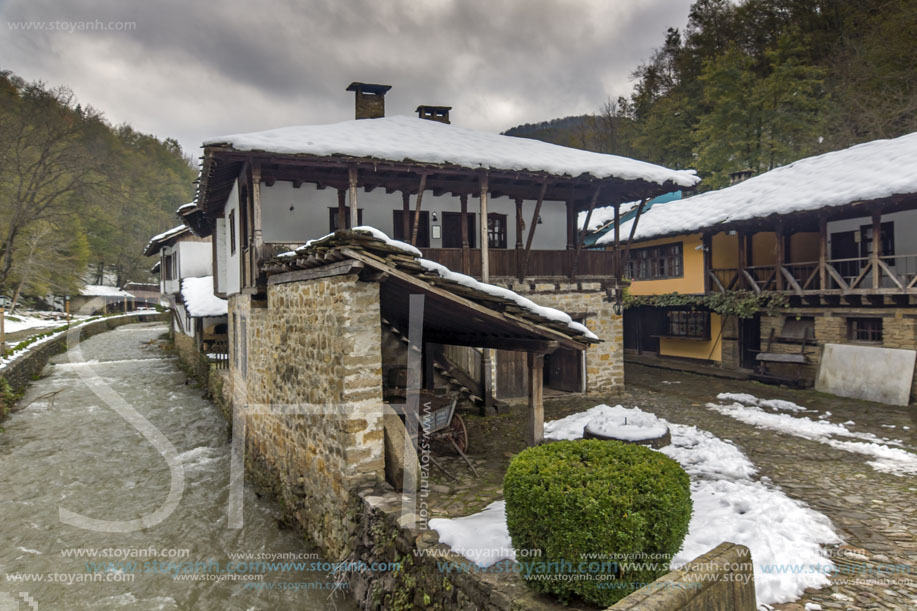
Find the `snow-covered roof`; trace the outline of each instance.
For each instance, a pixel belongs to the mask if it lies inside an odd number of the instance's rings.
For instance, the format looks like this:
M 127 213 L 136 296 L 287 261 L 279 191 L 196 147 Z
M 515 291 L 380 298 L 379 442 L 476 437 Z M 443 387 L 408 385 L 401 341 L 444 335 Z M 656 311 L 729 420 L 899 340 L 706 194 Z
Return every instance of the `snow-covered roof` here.
M 581 336 L 586 343 L 599 341 L 599 338 L 584 325 L 573 320 L 570 315 L 560 310 L 539 305 L 527 298 L 509 289 L 479 281 L 470 276 L 455 272 L 440 264 L 421 257 L 421 251 L 409 244 L 391 238 L 381 231 L 371 226 L 359 226 L 348 232 L 351 236 L 367 235 L 398 253 L 413 258 L 414 267 L 423 271 L 434 273 L 445 282 L 440 285 L 446 287 L 452 284 L 469 289 L 471 293 L 479 293 L 500 300 L 504 300 L 538 322 L 558 325 L 570 336 Z M 309 241 L 295 250 L 279 254 L 275 260 L 282 264 L 291 263 L 300 255 L 307 257 L 311 250 L 334 242 L 341 232 L 329 234 L 319 239 Z M 268 264 L 267 271 L 275 271 Z M 406 262 L 403 255 L 401 263 Z
M 183 205 L 176 209 L 176 213 L 180 215 L 184 214 L 184 213 L 196 208 L 197 207 L 195 202 L 190 202 Z
M 238 151 L 261 151 L 282 154 L 304 154 L 320 156 L 341 155 L 398 162 L 409 161 L 424 163 L 449 164 L 471 169 L 543 172 L 574 177 L 586 174 L 598 179 L 615 178 L 626 180 L 643 180 L 661 185 L 670 182 L 688 188 L 699 181 L 694 172 L 673 170 L 628 158 L 564 147 L 535 140 L 479 131 L 414 117 L 393 116 L 367 120 L 351 120 L 333 124 L 283 127 L 264 131 L 223 136 L 206 140 L 204 146 L 229 145 Z
M 149 256 L 155 254 L 159 251 L 162 244 L 168 240 L 172 239 L 190 231 L 190 230 L 186 225 L 182 224 L 174 227 L 151 238 L 144 250 L 144 255 Z
M 215 317 L 227 315 L 228 311 L 227 300 L 214 296 L 213 276 L 183 278 L 182 283 L 181 294 L 189 317 Z
M 117 287 L 98 285 L 85 285 L 80 291 L 80 295 L 94 297 L 114 297 L 133 298 L 134 295 Z
M 800 160 L 723 189 L 702 194 L 656 207 L 645 213 L 639 221 L 635 235 L 636 239 L 692 232 L 726 223 L 774 215 L 781 215 L 917 193 L 917 132 L 894 139 L 876 140 L 842 150 Z M 605 245 L 614 239 L 609 233 L 596 242 Z M 630 231 L 630 223 L 624 223 L 620 231 L 624 236 Z
M 155 274 L 156 274 L 160 273 L 161 269 L 161 261 L 157 260 L 154 264 L 150 269 L 150 273 Z

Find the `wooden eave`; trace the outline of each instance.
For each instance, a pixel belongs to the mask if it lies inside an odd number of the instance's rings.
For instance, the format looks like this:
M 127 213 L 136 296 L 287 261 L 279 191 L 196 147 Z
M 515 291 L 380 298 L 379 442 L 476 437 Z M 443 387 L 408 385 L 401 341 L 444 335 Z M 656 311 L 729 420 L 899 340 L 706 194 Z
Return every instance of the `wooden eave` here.
M 826 206 L 818 209 L 794 212 L 785 214 L 772 214 L 753 218 L 711 225 L 688 231 L 674 231 L 637 239 L 633 242 L 636 243 L 696 234 L 713 234 L 732 230 L 753 233 L 774 231 L 774 224 L 779 220 L 789 232 L 818 232 L 819 217 L 824 217 L 827 222 L 870 216 L 872 208 L 880 207 L 884 215 L 898 211 L 917 209 L 917 194 L 910 195 L 897 195 L 887 198 L 852 202 L 837 206 Z M 659 207 L 659 212 L 664 212 L 664 205 Z
M 311 278 L 329 275 L 325 268 L 342 273 L 354 270 L 345 261 L 358 262 L 364 280 L 380 282 L 380 295 L 385 318 L 407 329 L 410 294 L 425 295 L 424 338 L 430 342 L 522 351 L 554 350 L 557 346 L 579 351 L 598 341 L 575 333 L 565 323 L 546 319 L 508 300 L 456 283 L 422 267 L 413 256 L 378 242 L 372 248 L 375 253 L 362 248 L 356 243 L 309 250 L 296 256 L 274 258 L 265 265 L 269 285 L 279 281 L 297 281 L 296 270 L 306 270 Z M 334 238 L 350 233 L 339 231 Z
M 222 208 L 236 178 L 246 162 L 260 165 L 262 180 L 270 184 L 276 181 L 290 181 L 296 186 L 304 182 L 316 184 L 320 188 L 346 189 L 349 185 L 348 170 L 357 167 L 360 186 L 369 190 L 382 188 L 389 192 L 417 193 L 420 175 L 426 174 L 426 189 L 434 194 L 475 195 L 480 193 L 480 176 L 487 172 L 490 195 L 532 200 L 538 199 L 542 186 L 546 185 L 544 199 L 554 201 L 573 201 L 577 210 L 586 210 L 597 187 L 602 187 L 602 205 L 651 197 L 681 188 L 671 181 L 661 185 L 642 180 L 627 180 L 616 178 L 597 179 L 587 174 L 575 177 L 544 172 L 475 169 L 456 165 L 408 161 L 396 162 L 385 160 L 334 155 L 322 156 L 302 154 L 286 155 L 255 151 L 238 151 L 225 146 L 210 146 L 205 149 L 197 201 L 200 208 L 210 217 L 216 216 Z

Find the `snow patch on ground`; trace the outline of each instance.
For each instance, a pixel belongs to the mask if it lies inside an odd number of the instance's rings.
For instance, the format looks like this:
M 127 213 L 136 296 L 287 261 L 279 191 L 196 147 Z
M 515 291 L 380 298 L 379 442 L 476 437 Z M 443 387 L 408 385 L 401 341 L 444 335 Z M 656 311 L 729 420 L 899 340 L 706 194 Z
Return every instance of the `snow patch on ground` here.
M 826 573 L 776 573 L 767 571 L 769 567 L 818 565 L 829 570 L 834 565 L 820 546 L 841 542 L 828 518 L 755 478 L 756 468 L 736 446 L 696 427 L 669 423 L 662 419 L 657 419 L 669 428 L 673 444 L 660 450 L 681 464 L 691 478 L 691 492 L 694 508 L 688 534 L 681 550 L 673 559 L 672 566 L 677 567 L 712 549 L 724 540 L 745 545 L 750 548 L 755 567 L 756 594 L 760 604 L 780 603 L 795 600 L 808 588 L 819 588 L 829 583 Z M 499 549 L 512 548 L 505 520 L 505 502 L 497 501 L 478 514 L 456 519 L 433 519 L 429 526 L 440 533 L 440 540 L 483 568 L 512 555 L 500 555 Z M 633 419 L 651 415 L 639 409 L 598 405 L 587 411 L 545 423 L 545 438 L 555 440 L 581 438 L 583 429 L 591 420 L 608 418 L 613 414 L 629 413 Z
M 762 399 L 746 393 L 721 393 L 716 396 L 720 400 L 737 402 L 744 404 L 770 408 L 775 410 L 782 411 L 798 412 L 807 411 L 805 407 L 799 405 L 793 402 L 779 399 Z
M 775 400 L 762 400 L 752 396 L 726 393 L 722 393 L 717 397 L 722 400 L 734 400 L 731 404 L 707 403 L 708 408 L 750 425 L 791 435 L 818 442 L 845 451 L 864 455 L 874 458 L 866 462 L 875 470 L 900 476 L 917 474 L 917 455 L 900 447 L 902 443 L 897 440 L 884 439 L 872 434 L 852 431 L 842 424 L 836 424 L 827 420 L 828 411 L 820 415 L 817 420 L 806 417 L 766 412 L 759 407 Z M 834 437 L 843 437 L 849 440 L 839 440 Z M 855 438 L 861 441 L 848 441 Z

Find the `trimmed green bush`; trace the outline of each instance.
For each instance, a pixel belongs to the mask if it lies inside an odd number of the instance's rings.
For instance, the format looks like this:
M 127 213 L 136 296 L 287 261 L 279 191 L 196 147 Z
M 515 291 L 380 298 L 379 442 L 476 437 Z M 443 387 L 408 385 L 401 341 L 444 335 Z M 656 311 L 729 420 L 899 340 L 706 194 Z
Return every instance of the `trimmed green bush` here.
M 670 559 L 680 548 L 687 533 L 692 510 L 688 476 L 676 462 L 661 453 L 642 446 L 613 441 L 579 440 L 554 442 L 524 450 L 511 461 L 504 480 L 507 523 L 523 576 L 534 590 L 556 595 L 563 602 L 575 595 L 594 604 L 608 606 L 667 572 Z

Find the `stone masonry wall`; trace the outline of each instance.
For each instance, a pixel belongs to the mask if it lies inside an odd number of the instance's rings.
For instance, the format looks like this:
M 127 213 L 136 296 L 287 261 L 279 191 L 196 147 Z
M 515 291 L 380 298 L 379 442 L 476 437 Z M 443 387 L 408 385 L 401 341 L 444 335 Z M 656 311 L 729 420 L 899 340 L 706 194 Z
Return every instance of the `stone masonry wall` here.
M 381 335 L 378 284 L 361 282 L 353 275 L 269 286 L 266 305 L 243 295 L 230 298 L 230 373 L 235 414 L 244 413 L 247 469 L 261 486 L 280 500 L 290 521 L 299 528 L 331 559 L 341 559 L 349 555 L 356 517 L 349 511 L 357 488 L 384 480 L 382 410 Z M 242 354 L 241 330 L 245 319 L 247 355 Z
M 623 335 L 623 317 L 613 313 L 613 304 L 609 302 L 600 283 L 514 283 L 506 287 L 541 305 L 558 309 L 571 314 L 588 314 L 582 322 L 604 342 L 589 347 L 586 352 L 586 376 L 588 393 L 601 394 L 622 386 L 624 382 Z

